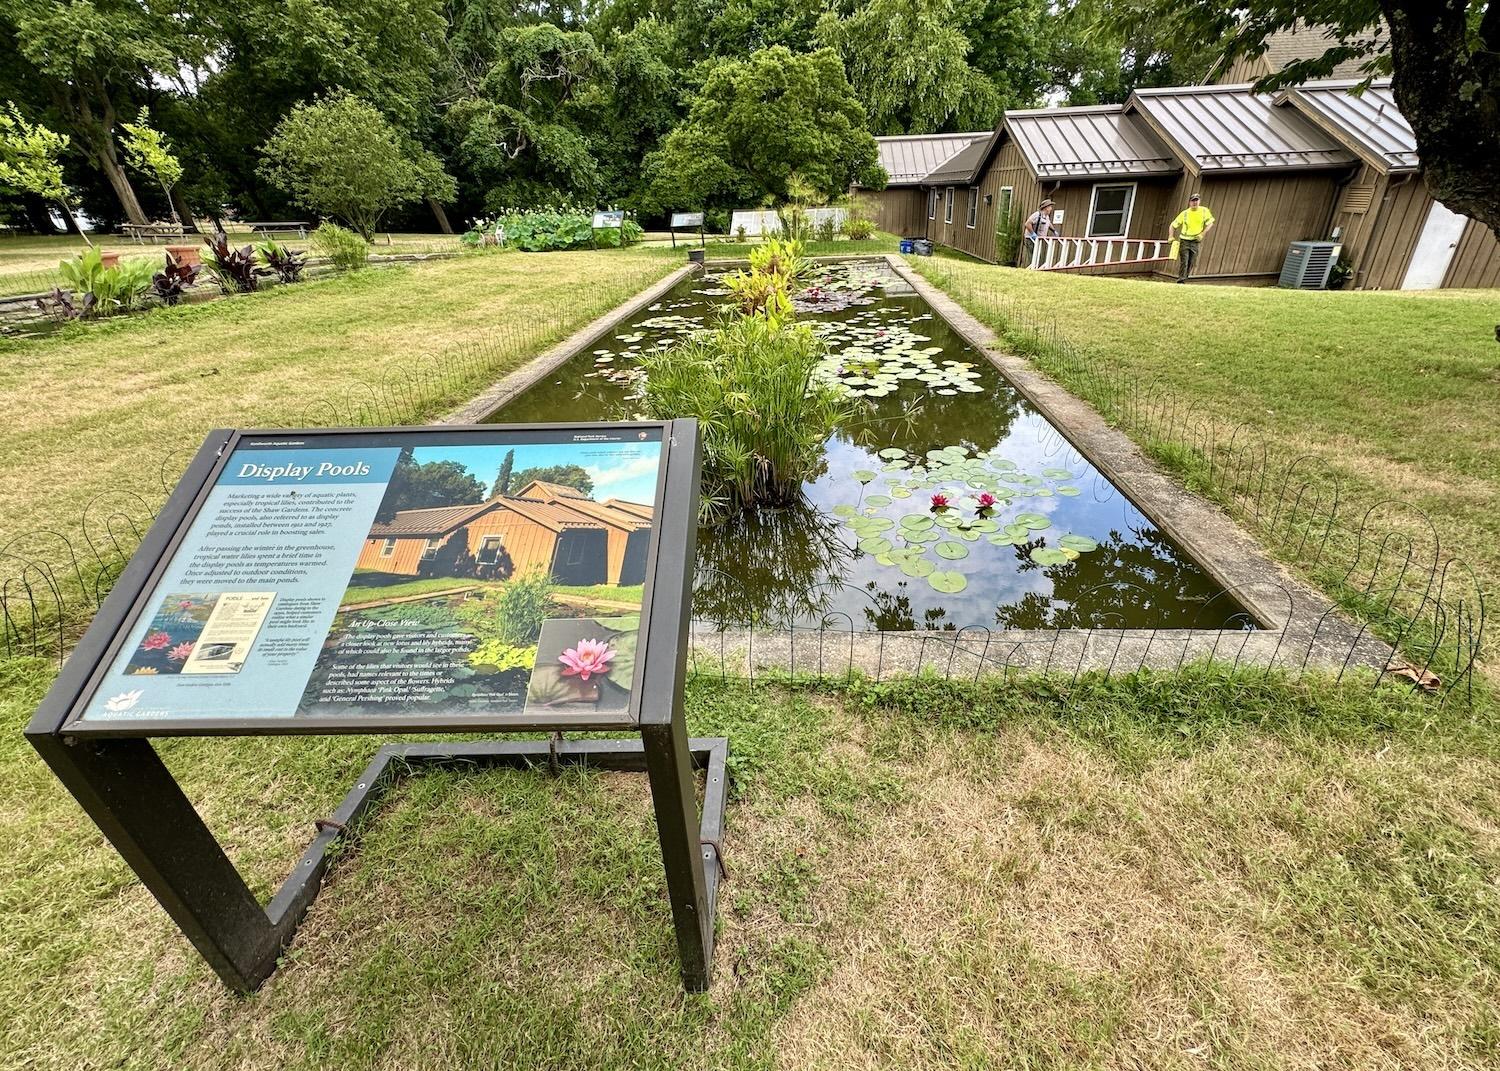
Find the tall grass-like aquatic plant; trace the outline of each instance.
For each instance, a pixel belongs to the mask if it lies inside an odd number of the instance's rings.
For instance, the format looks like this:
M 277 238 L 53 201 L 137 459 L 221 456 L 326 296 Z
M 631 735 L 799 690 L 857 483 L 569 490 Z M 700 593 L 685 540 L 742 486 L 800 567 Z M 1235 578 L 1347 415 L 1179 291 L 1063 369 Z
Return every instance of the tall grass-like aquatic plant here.
M 703 505 L 705 516 L 715 519 L 763 506 L 788 506 L 800 500 L 800 484 L 817 476 L 824 462 L 823 445 L 838 423 L 851 413 L 852 403 L 812 375 L 824 355 L 824 345 L 810 329 L 775 315 L 745 315 L 728 317 L 715 330 L 641 359 L 646 374 L 642 405 L 656 419 L 693 417 L 699 421 L 703 444 Z

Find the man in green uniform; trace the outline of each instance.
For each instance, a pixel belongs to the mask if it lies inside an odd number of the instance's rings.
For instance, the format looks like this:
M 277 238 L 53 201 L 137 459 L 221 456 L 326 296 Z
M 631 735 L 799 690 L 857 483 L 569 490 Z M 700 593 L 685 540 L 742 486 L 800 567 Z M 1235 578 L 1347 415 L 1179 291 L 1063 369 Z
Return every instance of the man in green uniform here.
M 1189 206 L 1174 219 L 1170 227 L 1169 235 L 1178 246 L 1179 269 L 1177 281 L 1180 285 L 1186 282 L 1198 257 L 1203 239 L 1216 223 L 1211 211 L 1200 203 L 1200 195 L 1195 192 L 1189 197 Z

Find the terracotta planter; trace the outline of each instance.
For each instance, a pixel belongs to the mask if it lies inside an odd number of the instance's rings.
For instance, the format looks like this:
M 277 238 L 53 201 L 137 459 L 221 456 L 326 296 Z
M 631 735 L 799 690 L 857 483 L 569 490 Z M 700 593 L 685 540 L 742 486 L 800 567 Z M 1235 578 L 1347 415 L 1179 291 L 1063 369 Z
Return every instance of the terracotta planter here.
M 180 245 L 167 245 L 166 250 L 171 253 L 180 265 L 186 267 L 201 263 L 201 246 L 192 244 L 182 244 Z
M 121 255 L 119 252 L 106 252 L 102 251 L 100 255 L 102 267 L 106 269 L 117 267 L 119 263 Z

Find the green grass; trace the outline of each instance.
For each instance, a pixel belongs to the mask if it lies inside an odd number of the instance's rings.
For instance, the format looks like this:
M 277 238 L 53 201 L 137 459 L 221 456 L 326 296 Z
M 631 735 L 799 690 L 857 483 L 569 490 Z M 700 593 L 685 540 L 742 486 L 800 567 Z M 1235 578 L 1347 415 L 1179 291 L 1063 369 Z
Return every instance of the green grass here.
M 1493 603 L 1500 588 L 1500 363 L 1495 334 L 1500 305 L 1494 292 L 1309 292 L 1203 286 L 1184 288 L 1155 282 L 1008 270 L 953 257 L 913 258 L 918 271 L 999 332 L 1005 344 L 1108 413 L 1124 399 L 1117 380 L 1136 381 L 1151 399 L 1175 398 L 1186 437 L 1206 429 L 1225 441 L 1241 423 L 1265 439 L 1271 460 L 1283 465 L 1305 455 L 1325 465 L 1340 481 L 1341 513 L 1355 529 L 1366 509 L 1396 499 L 1376 512 L 1375 523 L 1421 531 L 1420 509 L 1437 532 L 1442 556 L 1455 555 L 1471 564 Z M 1214 493 L 1201 451 L 1121 421 L 1146 449 L 1197 489 Z M 1071 347 L 1077 361 L 1059 360 L 1049 338 L 1038 345 L 1037 324 Z M 1348 559 L 1340 557 L 1336 570 L 1318 579 L 1331 584 Z M 1432 539 L 1418 536 L 1421 553 L 1431 553 Z M 1326 486 L 1315 465 L 1304 470 Z
M 51 675 L 43 664 L 3 664 L 0 825 L 9 849 L 0 860 L 0 1051 L 24 1068 L 459 1068 L 1188 1067 L 1490 1067 L 1499 1056 L 1494 1005 L 1500 997 L 1500 836 L 1500 745 L 1493 713 L 1449 714 L 1401 694 L 1218 675 L 976 685 L 924 681 L 815 690 L 701 680 L 688 691 L 690 730 L 731 737 L 736 788 L 729 812 L 715 988 L 701 997 L 680 994 L 660 864 L 642 776 L 441 771 L 406 780 L 339 861 L 276 976 L 249 999 L 225 992 L 16 732 Z M 365 738 L 164 742 L 161 750 L 260 895 L 267 896 L 377 743 Z
M 341 602 L 349 604 L 385 599 L 401 598 L 463 587 L 471 583 L 487 587 L 501 586 L 497 581 L 468 581 L 461 578 L 439 577 L 416 579 L 385 585 L 362 585 L 358 583 L 361 573 L 373 572 L 369 570 L 356 570 L 351 585 L 345 592 Z M 602 585 L 554 585 L 553 591 L 560 593 L 590 598 L 639 603 L 643 596 L 643 585 Z
M 153 507 L 162 495 L 160 472 L 173 476 L 211 427 L 369 423 L 395 404 L 405 422 L 435 417 L 461 403 L 567 334 L 640 291 L 673 267 L 662 258 L 629 250 L 549 254 L 499 254 L 368 270 L 219 302 L 154 311 L 127 319 L 76 325 L 43 339 L 0 342 L 0 406 L 8 415 L 0 434 L 0 542 L 22 531 L 48 528 L 75 535 L 89 501 L 104 493 L 135 518 L 143 511 L 125 496 L 133 492 Z M 482 352 L 460 367 L 452 361 L 477 349 Z M 389 375 L 396 388 L 381 392 Z
M 639 603 L 643 600 L 644 585 L 617 585 L 601 584 L 599 585 L 555 585 L 552 590 L 558 593 L 613 601 Z

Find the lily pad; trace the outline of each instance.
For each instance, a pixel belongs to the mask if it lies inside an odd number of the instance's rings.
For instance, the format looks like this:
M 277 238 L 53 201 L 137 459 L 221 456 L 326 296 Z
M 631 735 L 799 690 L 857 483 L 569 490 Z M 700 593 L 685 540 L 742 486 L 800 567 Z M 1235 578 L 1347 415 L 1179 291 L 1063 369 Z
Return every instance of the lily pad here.
M 921 514 L 907 514 L 900 519 L 901 528 L 913 531 L 920 531 L 931 529 L 935 523 L 931 515 Z
M 1042 475 L 1052 478 L 1072 478 L 1074 474 L 1070 470 L 1056 467 L 1050 467 L 1042 470 Z
M 1032 512 L 1019 513 L 1015 518 L 1015 523 L 1023 525 L 1029 530 L 1038 531 L 1051 527 L 1051 522 L 1046 516 Z
M 861 539 L 858 545 L 860 550 L 873 555 L 885 554 L 891 550 L 893 545 L 889 539 L 879 536 Z
M 881 507 L 889 505 L 892 500 L 888 495 L 876 494 L 866 496 L 865 500 L 866 504 L 873 507 Z
M 853 517 L 858 513 L 857 508 L 851 504 L 839 504 L 832 507 L 832 513 L 837 516 L 844 517 Z
M 1070 533 L 1062 536 L 1058 541 L 1060 547 L 1074 550 L 1082 553 L 1098 549 L 1098 543 L 1090 537 L 1077 534 Z
M 1077 496 L 1081 493 L 1079 488 L 1075 486 L 1060 486 L 1055 489 L 1057 494 L 1063 496 L 1072 497 Z
M 851 474 L 853 478 L 862 484 L 866 484 L 877 478 L 877 474 L 873 471 L 861 469 L 855 471 Z
M 1031 559 L 1037 563 L 1046 566 L 1060 565 L 1065 564 L 1070 560 L 1068 555 L 1061 549 L 1046 547 L 1036 547 L 1030 553 Z
M 964 590 L 967 586 L 967 579 L 962 573 L 955 570 L 936 570 L 926 577 L 931 587 L 940 592 L 950 594 Z
M 950 541 L 945 541 L 935 544 L 934 553 L 939 557 L 950 560 L 958 560 L 968 556 L 968 549 L 961 543 Z
M 929 576 L 936 570 L 935 564 L 926 558 L 916 557 L 902 562 L 900 566 L 902 572 L 907 576 L 917 578 Z
M 891 447 L 879 450 L 879 456 L 888 460 L 893 459 L 906 457 L 906 451 L 899 448 Z

